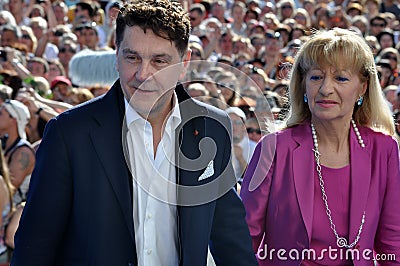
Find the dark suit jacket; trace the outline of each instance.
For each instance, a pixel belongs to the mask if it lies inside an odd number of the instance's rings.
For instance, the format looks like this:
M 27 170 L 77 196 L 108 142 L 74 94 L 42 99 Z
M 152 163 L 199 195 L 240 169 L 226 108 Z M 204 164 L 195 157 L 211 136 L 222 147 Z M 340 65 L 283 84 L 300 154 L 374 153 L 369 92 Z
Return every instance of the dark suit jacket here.
M 44 137 L 37 154 L 37 162 L 32 177 L 28 198 L 15 239 L 16 246 L 11 265 L 15 266 L 38 265 L 97 265 L 137 265 L 133 219 L 131 188 L 132 178 L 126 163 L 123 151 L 123 137 L 126 132 L 124 125 L 124 104 L 122 91 L 118 80 L 105 96 L 65 112 L 49 122 L 46 128 Z M 177 171 L 177 181 L 183 186 L 187 187 L 212 183 L 211 189 L 190 191 L 180 188 L 178 192 L 179 200 L 185 204 L 195 197 L 201 197 L 205 192 L 215 199 L 193 206 L 178 206 L 178 220 L 180 265 L 206 265 L 207 249 L 209 245 L 217 265 L 257 265 L 251 246 L 251 240 L 245 220 L 245 211 L 237 194 L 232 187 L 234 175 L 230 161 L 231 148 L 230 139 L 230 123 L 226 113 L 193 100 L 187 94 L 181 85 L 177 85 L 176 91 L 181 110 L 182 122 L 177 131 L 177 148 L 179 164 Z M 207 164 L 199 170 L 190 172 L 190 159 L 201 157 L 201 153 L 210 155 L 211 146 L 202 147 L 199 141 L 206 138 L 212 139 L 217 148 L 215 157 L 199 160 L 204 162 L 214 159 L 214 175 L 206 180 L 197 181 Z

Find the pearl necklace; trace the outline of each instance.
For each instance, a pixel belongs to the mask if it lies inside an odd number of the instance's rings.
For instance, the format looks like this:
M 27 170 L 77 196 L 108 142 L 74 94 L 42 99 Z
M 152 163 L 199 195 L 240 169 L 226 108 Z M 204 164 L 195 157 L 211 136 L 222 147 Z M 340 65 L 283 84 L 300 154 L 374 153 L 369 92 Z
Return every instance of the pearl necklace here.
M 356 237 L 354 241 L 350 244 L 348 244 L 347 239 L 338 235 L 335 224 L 333 222 L 331 215 L 331 210 L 329 209 L 327 196 L 325 192 L 324 182 L 322 176 L 320 160 L 321 155 L 318 150 L 318 141 L 316 131 L 313 124 L 311 122 L 311 127 L 314 146 L 313 153 L 314 151 L 315 160 L 317 165 L 316 168 L 318 174 L 319 180 L 319 184 L 321 189 L 322 197 L 325 207 L 327 216 L 329 220 L 331 228 L 337 240 L 336 244 L 340 248 L 344 247 L 348 249 L 354 247 L 357 243 L 359 241 L 363 226 L 365 222 L 365 210 L 363 213 L 360 226 Z M 352 118 L 351 123 L 353 127 L 359 143 L 362 148 L 365 148 L 365 145 L 362 139 L 358 129 L 353 119 Z

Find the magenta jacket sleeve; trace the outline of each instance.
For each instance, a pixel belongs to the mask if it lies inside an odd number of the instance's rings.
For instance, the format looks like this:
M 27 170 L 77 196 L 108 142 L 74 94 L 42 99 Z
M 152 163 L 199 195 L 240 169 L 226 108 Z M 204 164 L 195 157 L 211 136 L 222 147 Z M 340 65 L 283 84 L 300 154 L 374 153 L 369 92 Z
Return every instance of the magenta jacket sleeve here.
M 271 184 L 271 180 L 273 176 L 275 162 L 274 164 L 276 141 L 276 134 L 270 134 L 263 138 L 257 145 L 248 167 L 244 175 L 241 191 L 241 195 L 246 211 L 246 220 L 249 227 L 251 237 L 254 250 L 256 254 L 262 241 L 265 231 L 265 221 Z
M 391 152 L 388 157 L 389 159 L 387 167 L 387 177 L 385 185 L 385 195 L 383 201 L 379 223 L 374 245 L 375 250 L 379 256 L 386 256 L 377 261 L 379 265 L 396 265 L 400 264 L 400 212 L 398 211 L 400 204 L 400 168 L 398 146 L 396 142 L 394 140 L 387 146 L 391 145 Z M 384 259 L 388 256 L 393 256 L 390 258 Z

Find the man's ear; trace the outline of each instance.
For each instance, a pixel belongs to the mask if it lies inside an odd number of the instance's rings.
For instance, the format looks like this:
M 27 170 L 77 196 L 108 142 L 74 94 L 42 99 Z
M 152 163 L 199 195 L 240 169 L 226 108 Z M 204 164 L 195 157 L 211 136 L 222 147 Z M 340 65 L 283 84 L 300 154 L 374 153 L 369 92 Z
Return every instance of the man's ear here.
M 183 68 L 181 74 L 179 76 L 179 80 L 183 80 L 186 75 L 187 70 L 190 62 L 191 54 L 192 52 L 190 48 L 189 48 L 185 55 L 184 54 L 182 62 L 183 64 Z
M 115 56 L 116 56 L 115 67 L 116 71 L 119 72 L 118 61 L 118 57 L 119 51 L 118 47 L 116 47 Z

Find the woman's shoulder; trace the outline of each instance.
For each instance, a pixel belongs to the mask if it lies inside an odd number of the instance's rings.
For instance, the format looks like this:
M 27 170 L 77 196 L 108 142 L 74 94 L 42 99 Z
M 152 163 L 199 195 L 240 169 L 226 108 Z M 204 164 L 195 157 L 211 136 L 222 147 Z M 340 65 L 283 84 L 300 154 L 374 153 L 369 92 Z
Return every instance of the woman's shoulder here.
M 395 137 L 384 133 L 373 129 L 369 127 L 360 127 L 360 135 L 368 141 L 366 144 L 374 148 L 377 147 L 382 148 L 386 148 L 391 149 L 393 145 L 394 146 L 398 147 L 397 139 L 396 141 Z
M 279 128 L 267 134 L 265 137 L 274 138 L 284 139 L 287 138 L 292 138 L 293 134 L 300 134 L 307 131 L 306 127 L 307 125 L 307 123 L 303 123 L 301 124 L 289 127 L 285 127 Z
M 264 136 L 263 135 L 262 139 L 258 142 L 264 144 L 268 143 L 271 145 L 272 142 L 275 145 L 279 144 L 281 147 L 282 145 L 290 147 L 289 146 L 293 145 L 291 144 L 296 142 L 294 140 L 295 136 L 303 134 L 304 129 L 305 129 L 303 125 L 298 125 L 292 127 L 280 129 L 273 132 L 271 132 Z

